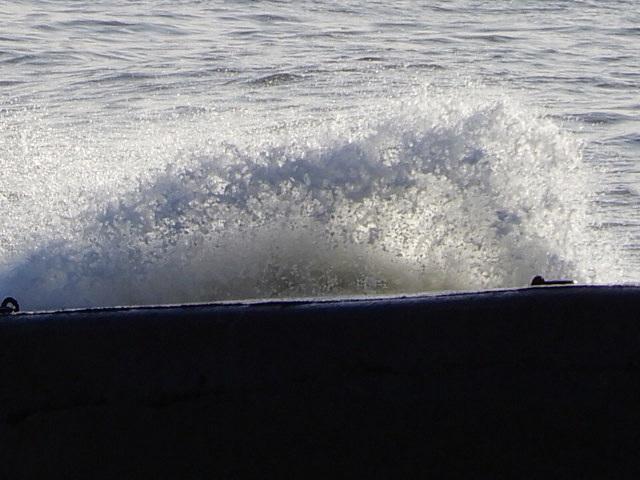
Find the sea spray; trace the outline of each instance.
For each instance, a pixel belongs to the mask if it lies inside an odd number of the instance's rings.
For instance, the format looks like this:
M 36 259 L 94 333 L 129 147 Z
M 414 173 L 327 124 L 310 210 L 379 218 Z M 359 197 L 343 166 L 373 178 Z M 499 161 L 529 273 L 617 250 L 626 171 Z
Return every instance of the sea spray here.
M 77 210 L 53 213 L 58 215 L 27 244 L 14 248 L 3 261 L 8 265 L 0 281 L 1 290 L 18 298 L 26 309 L 192 302 L 257 298 L 351 296 L 524 286 L 537 274 L 595 283 L 606 266 L 597 262 L 599 245 L 590 227 L 591 174 L 582 160 L 579 142 L 554 122 L 508 98 L 471 90 L 440 92 L 426 89 L 397 99 L 373 102 L 345 112 L 329 111 L 315 118 L 296 116 L 296 111 L 279 120 L 232 124 L 220 125 L 222 116 L 205 112 L 175 119 L 166 130 L 156 125 L 157 143 L 147 137 L 133 156 L 148 160 L 149 169 L 143 169 L 144 161 L 133 164 L 126 181 L 106 183 L 88 194 Z

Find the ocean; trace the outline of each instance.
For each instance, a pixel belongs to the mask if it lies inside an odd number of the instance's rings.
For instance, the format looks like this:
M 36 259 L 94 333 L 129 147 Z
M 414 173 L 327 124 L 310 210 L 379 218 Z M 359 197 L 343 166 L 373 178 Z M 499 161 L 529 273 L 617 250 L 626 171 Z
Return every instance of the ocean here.
M 640 2 L 619 0 L 396 1 L 316 0 L 283 1 L 161 0 L 132 1 L 0 1 L 0 296 L 14 296 L 24 310 L 278 298 L 402 295 L 429 292 L 508 288 L 528 285 L 535 275 L 590 284 L 639 283 L 640 272 Z

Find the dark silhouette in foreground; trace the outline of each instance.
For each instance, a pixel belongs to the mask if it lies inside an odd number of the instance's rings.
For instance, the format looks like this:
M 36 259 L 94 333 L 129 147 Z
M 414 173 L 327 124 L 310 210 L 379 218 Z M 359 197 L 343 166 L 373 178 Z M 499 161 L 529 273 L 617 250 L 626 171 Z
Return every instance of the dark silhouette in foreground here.
M 184 479 L 469 478 L 640 478 L 640 413 L 640 287 L 559 287 L 386 299 L 109 309 L 35 314 L 20 312 L 0 317 L 0 478 L 125 478 Z

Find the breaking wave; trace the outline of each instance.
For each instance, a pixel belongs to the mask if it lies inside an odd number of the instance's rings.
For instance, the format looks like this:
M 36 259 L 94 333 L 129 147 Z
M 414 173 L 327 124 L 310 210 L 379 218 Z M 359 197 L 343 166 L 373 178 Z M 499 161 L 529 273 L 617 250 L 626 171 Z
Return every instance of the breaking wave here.
M 592 173 L 583 162 L 579 143 L 556 123 L 507 98 L 468 93 L 452 95 L 427 91 L 349 112 L 288 120 L 221 136 L 203 133 L 182 143 L 159 168 L 117 188 L 97 190 L 93 200 L 57 219 L 23 245 L 4 255 L 5 270 L 0 279 L 0 290 L 19 298 L 26 309 L 194 302 L 256 298 L 349 296 L 526 286 L 535 274 L 594 282 L 604 279 L 611 266 L 602 264 L 590 216 Z M 217 122 L 202 111 L 183 128 Z

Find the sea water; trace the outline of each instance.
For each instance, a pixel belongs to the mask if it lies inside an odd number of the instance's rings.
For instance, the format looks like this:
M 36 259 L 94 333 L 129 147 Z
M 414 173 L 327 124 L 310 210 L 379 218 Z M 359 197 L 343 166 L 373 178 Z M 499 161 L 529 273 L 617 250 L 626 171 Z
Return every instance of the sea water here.
M 0 296 L 16 296 L 24 309 L 196 302 L 257 298 L 356 296 L 527 286 L 534 274 L 595 284 L 639 282 L 640 272 L 640 3 L 625 0 L 401 1 L 312 0 L 284 1 L 110 0 L 0 1 Z

